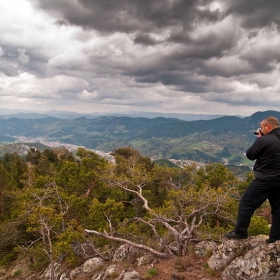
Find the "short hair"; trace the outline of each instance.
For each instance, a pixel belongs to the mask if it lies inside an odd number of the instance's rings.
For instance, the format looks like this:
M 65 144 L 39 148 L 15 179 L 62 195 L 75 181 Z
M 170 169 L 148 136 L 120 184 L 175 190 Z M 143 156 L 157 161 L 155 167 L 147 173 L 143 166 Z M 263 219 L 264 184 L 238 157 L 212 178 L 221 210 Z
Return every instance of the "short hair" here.
M 275 117 L 271 116 L 266 118 L 263 120 L 263 122 L 268 124 L 272 126 L 273 127 L 277 127 L 279 126 L 279 122 L 277 118 Z

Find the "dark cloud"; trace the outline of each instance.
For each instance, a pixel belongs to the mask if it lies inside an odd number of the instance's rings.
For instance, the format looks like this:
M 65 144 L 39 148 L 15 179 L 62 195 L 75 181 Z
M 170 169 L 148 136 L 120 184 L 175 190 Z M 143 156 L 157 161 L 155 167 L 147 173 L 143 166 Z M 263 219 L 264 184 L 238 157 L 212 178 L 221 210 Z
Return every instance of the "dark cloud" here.
M 136 34 L 134 38 L 134 42 L 137 44 L 146 45 L 153 45 L 157 44 L 156 40 L 153 38 L 148 34 L 143 33 L 140 33 Z
M 0 73 L 2 73 L 7 76 L 9 77 L 16 76 L 18 73 L 18 68 L 17 64 L 11 64 L 11 62 L 5 58 L 1 58 L 0 69 Z
M 179 96 L 185 101 L 200 102 L 216 101 L 220 104 L 248 104 L 263 90 L 272 100 L 278 94 L 280 86 L 276 78 L 280 64 L 279 34 L 280 8 L 279 0 L 161 0 L 71 0 L 67 1 L 53 0 L 26 0 L 21 3 L 32 3 L 33 18 L 29 21 L 20 21 L 23 25 L 28 22 L 21 30 L 18 23 L 9 25 L 9 17 L 6 18 L 7 32 L 0 39 L 0 71 L 4 76 L 11 77 L 24 73 L 31 83 L 36 85 L 21 92 L 32 91 L 47 92 L 49 98 L 79 100 L 88 102 L 101 101 L 105 104 L 149 104 L 178 102 L 177 106 L 181 107 L 184 101 L 175 101 L 174 95 Z M 258 98 L 258 104 L 264 102 L 263 98 Z M 11 79 L 14 84 L 20 83 L 15 79 Z
M 40 76 L 45 76 L 47 71 L 46 65 L 49 58 L 43 53 L 39 50 L 35 49 L 31 47 L 26 48 L 23 44 L 18 44 L 17 46 L 4 44 L 0 42 L 0 45 L 4 51 L 2 56 L 0 58 L 0 72 L 1 72 L 8 76 L 17 76 L 19 72 L 28 72 Z
M 4 44 L 0 45 L 3 51 L 3 53 L 1 57 L 0 58 L 0 72 L 1 72 L 8 76 L 17 76 L 19 71 L 24 71 L 26 67 L 26 64 L 28 64 L 30 59 L 25 49 L 17 47 L 11 47 Z
M 187 70 L 195 63 L 201 64 L 199 60 L 222 56 L 233 47 L 236 41 L 236 35 L 234 30 L 227 30 L 226 33 L 214 28 L 202 34 L 197 30 L 202 24 L 209 25 L 223 20 L 222 13 L 219 9 L 211 9 L 211 4 L 216 1 L 194 0 L 166 0 L 162 1 L 154 0 L 122 0 L 118 1 L 112 0 L 83 0 L 64 2 L 53 0 L 36 0 L 37 5 L 57 17 L 57 22 L 64 24 L 67 22 L 72 25 L 76 25 L 86 29 L 92 29 L 97 31 L 105 36 L 117 32 L 122 32 L 131 34 L 134 43 L 144 46 L 153 46 L 169 44 L 177 44 L 180 46 L 166 54 L 162 55 L 158 53 L 158 62 L 156 66 L 151 68 L 156 70 L 163 67 L 167 67 L 171 70 Z M 131 76 L 136 74 L 139 70 L 136 64 L 131 64 L 127 72 Z M 151 66 L 148 62 L 145 70 L 141 65 L 142 71 L 150 71 Z M 94 61 L 101 58 L 95 57 Z M 126 73 L 125 68 L 122 73 Z
M 277 69 L 280 61 L 280 48 L 278 48 L 279 42 L 271 43 L 270 41 L 270 44 L 264 44 L 260 46 L 255 46 L 257 47 L 252 46 L 252 48 L 246 52 L 240 55 L 240 58 L 245 60 L 249 63 L 252 68 L 252 72 L 257 73 L 261 73 L 270 72 Z
M 241 17 L 242 22 L 242 26 L 249 29 L 254 28 L 261 28 L 267 26 L 271 26 L 271 24 L 275 24 L 280 26 L 280 4 L 278 0 L 253 0 L 255 1 L 247 0 L 233 0 L 235 1 L 227 0 L 228 7 L 226 13 L 227 15 L 230 14 Z
M 188 25 L 192 20 L 192 13 L 196 0 L 178 1 L 136 0 L 122 0 L 118 1 L 110 0 L 92 0 L 79 0 L 80 6 L 78 7 L 69 3 L 65 7 L 65 2 L 51 1 L 38 1 L 42 8 L 52 11 L 60 11 L 65 20 L 72 24 L 82 26 L 86 28 L 92 28 L 101 32 L 134 32 L 139 30 L 148 31 L 169 27 L 170 25 L 177 24 L 179 19 L 181 19 L 183 25 Z
M 121 61 L 112 63 L 110 51 L 98 50 L 90 51 L 89 58 L 93 65 L 98 65 L 98 72 L 106 75 L 107 71 L 115 71 L 122 75 L 131 77 L 140 83 L 154 83 L 158 82 L 188 91 L 199 92 L 208 91 L 206 81 L 189 81 L 183 73 L 190 73 L 194 72 L 202 76 L 211 77 L 236 77 L 254 72 L 259 73 L 270 72 L 276 69 L 275 61 L 279 62 L 279 52 L 274 50 L 274 46 L 267 52 L 261 47 L 255 49 L 253 45 L 247 50 L 237 49 L 241 35 L 239 21 L 241 21 L 243 27 L 248 29 L 248 33 L 244 36 L 250 40 L 257 37 L 260 31 L 256 28 L 269 26 L 273 23 L 278 24 L 280 7 L 277 1 L 223 0 L 219 1 L 193 0 L 165 0 L 161 1 L 155 0 L 81 0 L 75 1 L 33 0 L 37 5 L 57 18 L 57 23 L 63 25 L 68 24 L 78 26 L 86 30 L 95 30 L 105 37 L 118 32 L 130 35 L 134 44 L 143 46 L 138 58 L 130 59 L 124 65 Z M 155 57 L 149 59 L 145 54 L 145 47 L 156 47 L 161 45 L 171 49 L 167 52 L 158 52 Z M 57 66 L 63 73 L 81 67 L 80 63 L 73 61 Z M 238 21 L 226 21 L 230 16 L 237 17 Z M 236 57 L 224 63 L 222 58 L 226 57 Z M 212 62 L 213 59 L 220 60 Z
M 141 31 L 143 33 L 159 33 L 171 27 L 176 28 L 177 33 L 179 29 L 184 33 L 193 29 L 197 22 L 214 22 L 218 20 L 220 16 L 218 10 L 212 11 L 209 7 L 213 1 L 191 0 L 166 0 L 162 1 L 154 0 L 121 0 L 117 1 L 113 0 L 78 0 L 78 2 L 70 1 L 69 2 L 52 0 L 33 0 L 40 8 L 46 10 L 58 18 L 58 23 L 65 24 L 66 21 L 70 24 L 80 26 L 86 29 L 93 29 L 103 33 L 110 33 L 117 32 L 132 33 Z M 203 5 L 203 9 L 198 8 Z

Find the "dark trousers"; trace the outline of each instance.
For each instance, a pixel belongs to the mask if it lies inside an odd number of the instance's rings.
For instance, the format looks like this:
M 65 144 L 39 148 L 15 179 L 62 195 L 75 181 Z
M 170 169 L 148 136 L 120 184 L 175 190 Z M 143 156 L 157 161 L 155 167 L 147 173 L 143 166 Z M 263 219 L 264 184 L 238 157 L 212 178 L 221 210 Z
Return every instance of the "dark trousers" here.
M 274 239 L 280 239 L 280 182 L 262 181 L 264 180 L 254 179 L 245 192 L 240 201 L 239 206 L 237 222 L 234 232 L 238 235 L 247 235 L 247 230 L 249 226 L 251 218 L 254 213 L 256 209 L 260 207 L 267 198 L 271 206 L 272 222 L 270 231 L 269 238 Z

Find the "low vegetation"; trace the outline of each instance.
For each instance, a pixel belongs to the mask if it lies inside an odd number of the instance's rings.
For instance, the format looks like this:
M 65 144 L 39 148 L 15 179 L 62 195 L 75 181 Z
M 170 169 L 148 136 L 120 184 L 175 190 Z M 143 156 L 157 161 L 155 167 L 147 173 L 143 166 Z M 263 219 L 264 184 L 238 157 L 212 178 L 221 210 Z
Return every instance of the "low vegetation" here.
M 63 261 L 72 267 L 93 256 L 99 256 L 105 259 L 111 259 L 114 251 L 120 243 L 125 243 L 145 250 L 161 258 L 181 257 L 186 255 L 192 242 L 210 238 L 218 241 L 222 234 L 232 229 L 235 221 L 239 199 L 247 185 L 252 179 L 252 173 L 248 173 L 245 180 L 238 179 L 231 171 L 221 164 L 209 164 L 199 168 L 195 163 L 181 168 L 172 166 L 155 164 L 150 158 L 142 156 L 138 151 L 130 147 L 117 148 L 112 154 L 116 162 L 109 162 L 91 151 L 80 148 L 75 155 L 63 149 L 53 150 L 46 149 L 42 152 L 34 148 L 30 149 L 25 158 L 19 157 L 17 153 L 6 153 L 0 163 L 0 265 L 6 265 L 23 255 L 28 256 L 30 271 L 42 270 L 48 265 L 53 266 L 56 261 Z M 267 233 L 270 217 L 266 203 L 253 219 L 250 234 Z M 157 274 L 156 270 L 150 270 L 147 275 L 152 278 Z

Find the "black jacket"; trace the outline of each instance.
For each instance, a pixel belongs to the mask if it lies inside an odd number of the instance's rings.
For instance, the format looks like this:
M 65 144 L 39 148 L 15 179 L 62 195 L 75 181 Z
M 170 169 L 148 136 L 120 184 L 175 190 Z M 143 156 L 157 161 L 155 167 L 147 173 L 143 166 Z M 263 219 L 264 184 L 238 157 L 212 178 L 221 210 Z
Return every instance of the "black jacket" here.
M 246 155 L 248 159 L 252 160 L 256 160 L 254 167 L 255 178 L 262 180 L 277 181 L 279 180 L 279 188 L 280 186 L 280 128 L 277 127 L 264 136 L 256 138 L 256 139 L 252 146 L 247 150 Z

